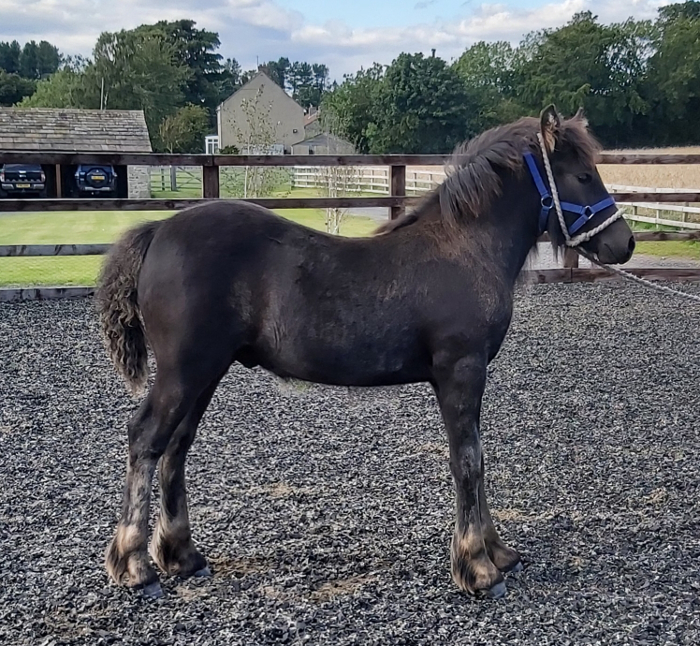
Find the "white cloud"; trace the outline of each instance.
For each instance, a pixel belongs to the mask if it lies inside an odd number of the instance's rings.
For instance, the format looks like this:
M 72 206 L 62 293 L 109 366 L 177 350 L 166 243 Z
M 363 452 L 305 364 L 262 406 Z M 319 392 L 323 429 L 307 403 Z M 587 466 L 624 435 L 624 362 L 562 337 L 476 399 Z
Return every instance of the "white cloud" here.
M 100 0 L 0 0 L 0 40 L 16 39 L 20 41 L 47 39 L 65 52 L 89 55 L 99 33 L 105 30 L 118 30 L 156 21 L 191 18 L 201 27 L 217 31 L 222 42 L 221 53 L 238 59 L 244 68 L 253 68 L 255 63 L 286 56 L 291 59 L 326 63 L 336 78 L 376 62 L 388 64 L 402 51 L 429 53 L 435 47 L 437 54 L 449 60 L 478 40 L 506 40 L 516 43 L 529 31 L 564 24 L 575 12 L 590 9 L 604 22 L 625 20 L 631 15 L 637 18 L 651 18 L 664 0 L 632 0 L 626 3 L 603 3 L 598 0 L 566 0 L 550 2 L 528 10 L 513 9 L 502 3 L 488 3 L 473 8 L 469 14 L 419 23 L 405 27 L 353 29 L 338 20 L 316 25 L 297 11 L 286 9 L 273 0 L 211 0 L 202 8 L 193 0 L 152 0 L 147 4 L 139 0 L 122 0 L 115 2 Z

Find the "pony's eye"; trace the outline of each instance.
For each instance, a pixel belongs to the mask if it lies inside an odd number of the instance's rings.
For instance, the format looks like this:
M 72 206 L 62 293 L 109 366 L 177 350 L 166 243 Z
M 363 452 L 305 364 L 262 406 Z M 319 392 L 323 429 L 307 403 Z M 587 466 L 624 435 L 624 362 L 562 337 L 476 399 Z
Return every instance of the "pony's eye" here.
M 578 180 L 583 184 L 587 184 L 591 183 L 592 179 L 592 175 L 589 173 L 584 173 L 579 175 L 578 176 Z

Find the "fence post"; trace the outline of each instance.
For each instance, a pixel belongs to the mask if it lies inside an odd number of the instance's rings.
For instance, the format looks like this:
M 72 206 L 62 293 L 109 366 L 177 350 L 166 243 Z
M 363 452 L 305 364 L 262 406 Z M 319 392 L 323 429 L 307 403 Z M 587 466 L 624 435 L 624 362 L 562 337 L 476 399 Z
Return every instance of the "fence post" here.
M 579 268 L 579 254 L 575 250 L 570 248 L 566 248 L 564 254 L 563 263 L 563 267 L 568 269 L 571 268 Z
M 220 182 L 219 167 L 212 165 L 204 165 L 203 169 L 202 196 L 206 199 L 215 199 L 220 197 Z
M 177 181 L 177 167 L 172 165 L 170 167 L 170 191 L 174 192 L 178 190 Z
M 406 165 L 391 165 L 391 197 L 406 197 Z M 400 206 L 392 206 L 390 209 L 390 219 L 394 220 L 403 215 L 406 206 L 402 205 Z
M 56 189 L 56 197 L 59 199 L 63 197 L 62 176 L 62 168 L 60 164 L 55 165 Z

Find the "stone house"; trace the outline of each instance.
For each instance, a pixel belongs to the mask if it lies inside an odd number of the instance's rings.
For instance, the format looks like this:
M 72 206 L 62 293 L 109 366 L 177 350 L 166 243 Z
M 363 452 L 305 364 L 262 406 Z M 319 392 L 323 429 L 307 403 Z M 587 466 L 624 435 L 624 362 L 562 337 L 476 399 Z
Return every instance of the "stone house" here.
M 303 108 L 266 74 L 262 70 L 218 106 L 217 113 L 218 145 L 220 149 L 234 146 L 242 153 L 264 152 L 259 149 L 261 144 L 273 148 L 275 152 L 286 153 L 291 152 L 291 147 L 305 140 L 305 113 Z
M 8 151 L 86 153 L 152 153 L 152 148 L 143 110 L 98 110 L 35 108 L 0 108 L 0 149 Z M 118 197 L 134 199 L 151 198 L 149 167 L 139 166 L 117 167 Z M 47 177 L 56 178 L 52 183 L 52 197 L 71 195 L 74 169 L 63 167 L 58 174 L 47 172 Z

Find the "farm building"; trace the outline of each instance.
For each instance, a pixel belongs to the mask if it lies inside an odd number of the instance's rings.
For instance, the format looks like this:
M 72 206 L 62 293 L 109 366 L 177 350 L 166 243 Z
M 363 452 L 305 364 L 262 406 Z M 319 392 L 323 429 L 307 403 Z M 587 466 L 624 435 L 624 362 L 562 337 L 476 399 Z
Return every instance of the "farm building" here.
M 8 151 L 87 153 L 151 153 L 152 149 L 143 110 L 94 110 L 39 108 L 0 108 L 0 149 Z M 116 197 L 139 199 L 151 197 L 149 167 L 130 166 L 115 168 L 117 178 Z M 54 168 L 45 168 L 48 197 L 71 196 L 75 190 L 75 168 L 62 168 L 58 171 Z

